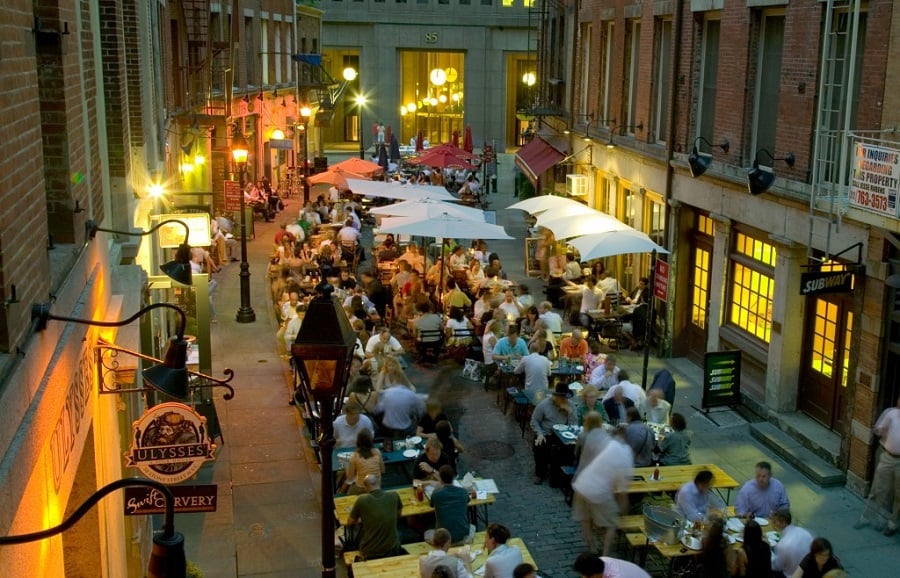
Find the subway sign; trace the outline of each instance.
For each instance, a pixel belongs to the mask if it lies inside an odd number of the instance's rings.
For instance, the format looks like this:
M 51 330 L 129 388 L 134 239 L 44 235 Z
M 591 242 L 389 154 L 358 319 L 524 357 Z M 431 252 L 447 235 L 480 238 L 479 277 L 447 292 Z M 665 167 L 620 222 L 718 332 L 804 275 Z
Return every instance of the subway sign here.
M 828 272 L 809 272 L 801 274 L 801 295 L 812 295 L 824 293 L 844 293 L 851 292 L 853 288 L 853 281 L 854 273 L 849 271 L 832 271 Z

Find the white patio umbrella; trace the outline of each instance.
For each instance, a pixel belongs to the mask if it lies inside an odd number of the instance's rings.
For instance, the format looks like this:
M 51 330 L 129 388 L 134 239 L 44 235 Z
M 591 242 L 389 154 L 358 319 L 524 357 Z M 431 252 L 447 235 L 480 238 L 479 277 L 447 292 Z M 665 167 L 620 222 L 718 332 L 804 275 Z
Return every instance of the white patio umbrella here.
M 644 233 L 629 227 L 629 230 L 617 230 L 585 235 L 572 239 L 568 243 L 579 251 L 583 261 L 624 254 L 655 252 L 661 254 L 668 254 L 667 250 L 657 244 Z
M 378 232 L 440 238 L 483 239 L 512 239 L 502 226 L 495 225 L 482 221 L 456 217 L 448 214 L 442 214 L 441 216 L 430 218 L 391 217 L 383 219 Z
M 450 216 L 479 221 L 484 221 L 484 212 L 480 209 L 457 205 L 429 198 L 425 198 L 420 200 L 406 201 L 372 209 L 368 212 L 373 214 L 397 217 L 422 218 L 435 218 L 446 214 Z
M 574 205 L 586 206 L 584 204 L 566 197 L 551 195 L 543 195 L 526 199 L 513 204 L 508 207 L 510 209 L 517 209 L 522 210 L 531 214 L 537 214 L 551 209 Z
M 589 215 L 606 214 L 579 203 L 569 204 L 557 208 L 553 208 L 542 212 L 536 216 L 536 225 L 541 226 L 550 221 L 567 217 L 579 217 Z
M 631 227 L 606 213 L 595 211 L 595 214 L 590 214 L 562 217 L 545 221 L 541 226 L 552 231 L 557 239 L 566 239 L 610 231 L 635 230 Z
M 506 233 L 502 226 L 494 225 L 483 221 L 463 219 L 445 214 L 435 218 L 427 218 L 421 219 L 396 217 L 383 219 L 379 232 L 441 238 L 482 239 L 514 239 Z M 437 295 L 442 295 L 445 268 L 442 264 L 441 270 L 440 289 Z M 441 261 L 444 262 L 444 250 L 445 244 L 441 242 Z
M 427 198 L 438 200 L 457 201 L 445 188 L 437 186 L 390 183 L 382 181 L 372 181 L 356 179 L 347 179 L 347 185 L 353 193 L 365 196 L 404 200 L 417 200 Z

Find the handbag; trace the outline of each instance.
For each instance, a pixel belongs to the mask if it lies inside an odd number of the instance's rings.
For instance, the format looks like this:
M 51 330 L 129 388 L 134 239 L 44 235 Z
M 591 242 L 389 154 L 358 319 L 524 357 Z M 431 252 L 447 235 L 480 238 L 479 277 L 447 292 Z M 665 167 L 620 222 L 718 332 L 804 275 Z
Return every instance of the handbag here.
M 463 378 L 479 382 L 483 379 L 484 373 L 484 363 L 474 359 L 466 359 L 461 373 Z

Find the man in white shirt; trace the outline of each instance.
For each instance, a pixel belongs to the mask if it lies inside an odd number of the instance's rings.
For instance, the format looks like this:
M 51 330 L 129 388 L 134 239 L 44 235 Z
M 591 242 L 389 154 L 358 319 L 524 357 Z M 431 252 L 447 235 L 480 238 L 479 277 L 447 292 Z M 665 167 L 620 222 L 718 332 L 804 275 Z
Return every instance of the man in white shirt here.
M 603 450 L 579 474 L 572 483 L 574 492 L 573 509 L 573 519 L 581 522 L 582 536 L 588 551 L 596 551 L 593 527 L 600 528 L 603 535 L 603 553 L 608 556 L 614 548 L 618 517 L 628 506 L 628 489 L 634 469 L 634 458 L 632 450 L 623 438 L 622 430 L 620 428 Z
M 301 303 L 296 306 L 294 316 L 288 320 L 285 326 L 283 337 L 285 344 L 285 351 L 290 354 L 292 347 L 292 345 L 298 334 L 304 318 L 305 305 Z
M 432 539 L 433 550 L 421 557 L 419 565 L 421 578 L 431 578 L 435 569 L 442 566 L 448 568 L 451 576 L 455 578 L 472 578 L 472 574 L 467 570 L 465 565 L 461 559 L 448 554 L 447 550 L 449 549 L 451 542 L 449 532 L 443 528 L 439 528 L 434 531 Z
M 520 317 L 524 312 L 522 307 L 516 299 L 512 290 L 506 290 L 504 297 L 504 301 L 497 307 L 501 310 L 508 321 L 514 321 Z
M 335 447 L 340 448 L 348 448 L 355 447 L 358 434 L 363 430 L 368 430 L 374 437 L 374 427 L 370 418 L 362 413 L 362 408 L 358 403 L 352 402 L 346 405 L 344 409 L 344 414 L 335 419 L 333 424 L 336 443 Z
M 355 212 L 352 206 L 348 205 L 345 208 L 346 218 L 352 220 L 352 225 L 357 231 L 361 231 L 361 222 L 358 216 Z
M 516 566 L 523 563 L 523 557 L 520 549 L 506 544 L 511 534 L 508 528 L 499 524 L 491 524 L 487 527 L 484 545 L 484 549 L 489 553 L 484 565 L 484 578 L 513 578 Z
M 806 530 L 792 524 L 792 517 L 790 511 L 786 509 L 775 510 L 769 519 L 781 537 L 777 545 L 772 548 L 772 567 L 773 575 L 789 577 L 793 576 L 803 558 L 810 553 L 810 547 L 813 540 L 812 534 Z
M 572 281 L 576 281 L 582 277 L 582 270 L 578 261 L 576 261 L 573 254 L 567 254 L 566 258 L 567 262 L 563 276 L 564 279 Z
M 604 556 L 600 557 L 592 553 L 584 553 L 579 555 L 574 564 L 574 569 L 584 578 L 651 578 L 649 574 L 639 566 L 633 563 L 615 558 Z
M 337 238 L 341 243 L 351 243 L 356 244 L 358 241 L 361 235 L 358 229 L 353 226 L 353 220 L 349 217 L 344 221 L 344 226 L 338 231 Z
M 900 486 L 900 397 L 898 397 L 897 405 L 882 412 L 873 429 L 875 434 L 879 437 L 881 446 L 870 492 L 865 509 L 853 528 L 858 529 L 867 525 L 879 509 L 878 517 L 887 515 L 889 519 L 883 535 L 890 537 L 897 533 L 897 525 L 900 520 L 900 494 L 897 490 Z M 878 521 L 875 529 L 883 523 Z M 889 501 L 893 493 L 893 502 Z
M 525 374 L 525 390 L 531 392 L 546 390 L 549 388 L 549 376 L 551 372 L 551 361 L 539 353 L 539 345 L 536 343 L 532 343 L 529 349 L 530 353 L 521 359 L 515 368 L 514 374 Z
M 622 386 L 623 395 L 632 401 L 636 407 L 640 408 L 646 401 L 646 394 L 642 388 L 638 385 L 629 381 L 629 375 L 626 370 L 619 370 L 617 373 L 618 385 Z M 608 391 L 602 400 L 605 401 L 611 398 L 612 394 Z
M 562 317 L 552 310 L 552 305 L 549 301 L 545 301 L 540 304 L 539 311 L 540 313 L 539 318 L 544 321 L 547 325 L 548 330 L 555 334 L 562 333 Z
M 371 336 L 367 342 L 365 350 L 367 357 L 372 357 L 379 354 L 384 355 L 398 355 L 403 353 L 403 347 L 396 338 L 392 336 L 389 329 L 385 328 L 378 334 Z
M 600 391 L 607 391 L 614 385 L 618 384 L 619 380 L 618 376 L 621 370 L 616 364 L 617 360 L 615 356 L 610 354 L 605 359 L 604 364 L 597 367 L 592 371 L 589 381 L 590 385 L 597 387 Z

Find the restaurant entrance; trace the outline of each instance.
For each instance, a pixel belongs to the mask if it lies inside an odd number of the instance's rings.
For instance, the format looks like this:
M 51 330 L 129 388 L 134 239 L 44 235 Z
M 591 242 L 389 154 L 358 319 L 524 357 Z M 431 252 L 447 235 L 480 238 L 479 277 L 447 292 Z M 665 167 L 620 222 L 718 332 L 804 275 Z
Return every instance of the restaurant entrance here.
M 697 364 L 702 364 L 707 348 L 708 327 L 709 319 L 709 295 L 713 248 L 713 221 L 706 215 L 698 214 L 691 251 L 690 310 L 686 333 L 688 347 L 687 356 Z
M 846 391 L 849 369 L 849 355 L 852 338 L 853 311 L 851 294 L 822 294 L 808 297 L 807 302 L 798 405 L 800 410 L 827 427 L 837 431 L 843 431 L 846 400 Z

